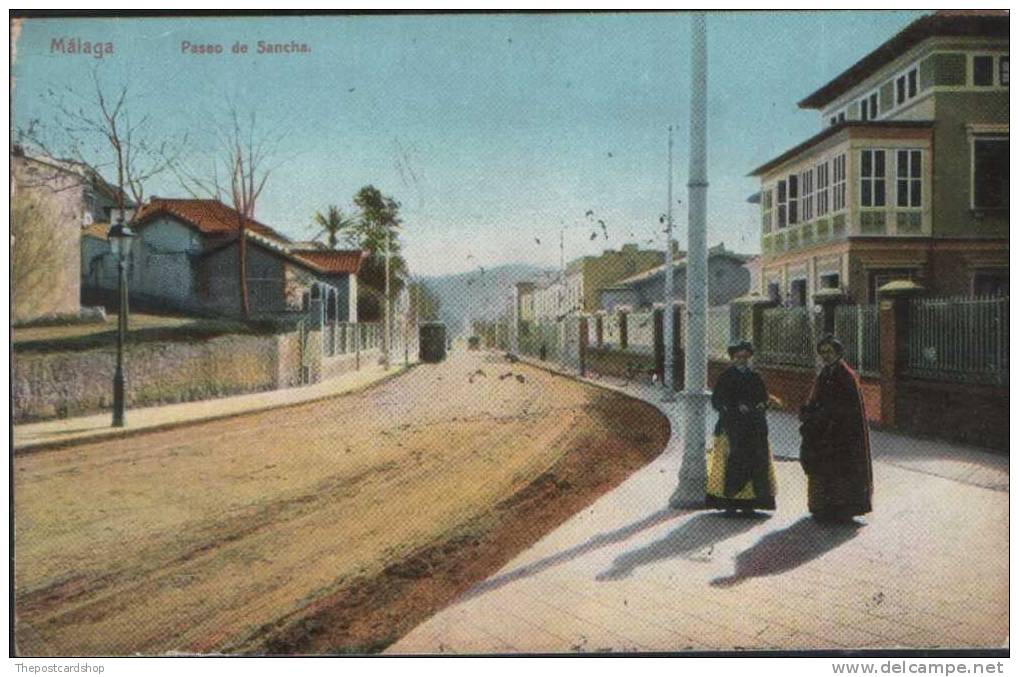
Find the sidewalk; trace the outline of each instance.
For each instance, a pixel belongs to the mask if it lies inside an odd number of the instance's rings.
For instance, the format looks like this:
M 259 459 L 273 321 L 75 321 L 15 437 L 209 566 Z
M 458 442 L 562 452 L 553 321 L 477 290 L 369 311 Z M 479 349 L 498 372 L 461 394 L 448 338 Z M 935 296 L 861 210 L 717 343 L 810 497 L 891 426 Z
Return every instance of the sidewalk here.
M 336 396 L 361 389 L 402 373 L 408 368 L 401 360 L 392 365 L 388 371 L 378 364 L 363 364 L 360 370 L 350 372 L 312 385 L 213 399 L 133 409 L 128 409 L 125 415 L 126 425 L 122 428 L 111 428 L 111 412 L 81 417 L 50 420 L 36 423 L 13 425 L 14 453 L 18 454 L 58 447 L 80 442 L 93 442 L 147 432 L 277 408 L 302 404 Z
M 875 512 L 859 520 L 861 526 L 820 527 L 807 515 L 805 479 L 795 459 L 797 439 L 794 416 L 769 413 L 779 483 L 778 510 L 765 519 L 725 519 L 719 513 L 671 511 L 667 507 L 682 453 L 681 403 L 664 407 L 675 433 L 663 455 L 520 555 L 389 648 L 392 654 L 664 651 L 974 647 L 1003 647 L 1008 636 L 1008 460 L 979 450 L 874 431 Z M 593 383 L 640 397 L 662 408 L 659 392 L 649 386 L 599 379 Z

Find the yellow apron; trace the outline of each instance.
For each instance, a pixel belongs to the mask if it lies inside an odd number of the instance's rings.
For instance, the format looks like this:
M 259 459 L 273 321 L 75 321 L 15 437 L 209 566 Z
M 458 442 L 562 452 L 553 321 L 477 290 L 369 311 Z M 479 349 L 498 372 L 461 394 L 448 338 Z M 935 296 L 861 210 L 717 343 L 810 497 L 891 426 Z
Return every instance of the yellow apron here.
M 729 452 L 728 438 L 725 434 L 714 436 L 712 445 L 707 454 L 707 480 L 706 493 L 713 497 L 741 500 L 752 500 L 756 498 L 753 488 L 753 484 L 750 480 L 733 496 L 725 496 L 725 474 Z M 769 444 L 768 480 L 771 491 L 771 496 L 777 496 L 777 484 L 773 458 Z

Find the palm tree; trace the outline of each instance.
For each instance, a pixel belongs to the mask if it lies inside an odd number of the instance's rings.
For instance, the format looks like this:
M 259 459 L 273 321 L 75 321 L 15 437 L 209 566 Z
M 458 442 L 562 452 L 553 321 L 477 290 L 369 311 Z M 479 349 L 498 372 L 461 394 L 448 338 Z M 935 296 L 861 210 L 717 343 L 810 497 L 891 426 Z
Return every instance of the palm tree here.
M 322 229 L 316 237 L 316 239 L 323 234 L 328 233 L 328 247 L 335 250 L 339 242 L 339 235 L 345 234 L 349 237 L 356 223 L 355 219 L 344 214 L 340 208 L 334 205 L 330 205 L 325 216 L 320 212 L 316 212 L 314 216 L 314 223 Z

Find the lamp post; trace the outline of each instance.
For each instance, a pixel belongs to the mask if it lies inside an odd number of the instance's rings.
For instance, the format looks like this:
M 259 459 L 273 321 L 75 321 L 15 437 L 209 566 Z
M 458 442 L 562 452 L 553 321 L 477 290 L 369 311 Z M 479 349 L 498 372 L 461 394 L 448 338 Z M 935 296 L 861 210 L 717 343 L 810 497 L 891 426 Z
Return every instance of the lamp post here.
M 670 499 L 671 508 L 702 508 L 704 504 L 706 473 L 706 409 L 708 401 L 706 363 L 707 259 L 706 237 L 707 163 L 706 129 L 707 123 L 707 38 L 706 19 L 703 12 L 696 12 L 691 16 L 692 91 L 691 96 L 688 243 L 686 289 L 687 322 L 685 364 L 685 414 L 684 447 L 677 487 Z
M 124 349 L 128 316 L 128 297 L 127 264 L 130 253 L 131 241 L 135 236 L 128 225 L 124 225 L 122 214 L 108 232 L 108 237 L 113 255 L 117 258 L 119 277 L 118 287 L 119 297 L 117 347 L 116 366 L 113 384 L 113 412 L 112 427 L 121 427 L 125 426 L 125 383 L 123 367 Z

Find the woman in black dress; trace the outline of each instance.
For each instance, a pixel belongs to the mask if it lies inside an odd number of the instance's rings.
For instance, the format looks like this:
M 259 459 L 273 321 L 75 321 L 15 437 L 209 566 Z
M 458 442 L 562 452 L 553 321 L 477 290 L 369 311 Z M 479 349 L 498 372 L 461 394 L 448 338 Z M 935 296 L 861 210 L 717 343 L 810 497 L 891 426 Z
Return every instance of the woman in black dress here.
M 774 510 L 777 491 L 774 466 L 768 440 L 767 410 L 769 397 L 760 375 L 751 368 L 750 361 L 754 351 L 751 343 L 743 341 L 728 348 L 732 363 L 719 377 L 712 394 L 712 407 L 720 414 L 715 429 L 712 449 L 709 455 L 706 499 L 707 507 L 724 509 L 730 516 L 739 511 L 751 515 L 755 509 Z

